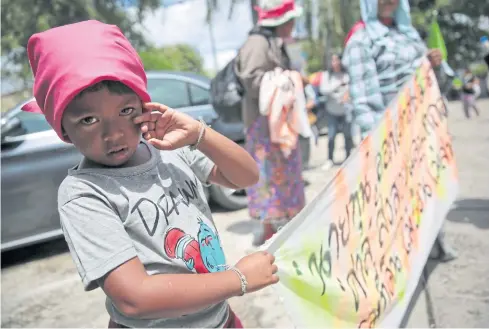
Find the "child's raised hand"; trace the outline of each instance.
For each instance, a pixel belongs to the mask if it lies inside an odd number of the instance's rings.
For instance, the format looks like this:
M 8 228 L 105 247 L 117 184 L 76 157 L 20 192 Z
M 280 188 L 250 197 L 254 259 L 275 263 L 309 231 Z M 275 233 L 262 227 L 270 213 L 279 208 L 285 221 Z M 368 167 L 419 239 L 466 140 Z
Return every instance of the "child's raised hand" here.
M 244 257 L 235 266 L 240 270 L 247 280 L 247 292 L 253 292 L 261 289 L 273 284 L 277 283 L 279 279 L 276 273 L 278 269 L 276 264 L 274 264 L 276 258 L 271 254 L 265 251 L 259 251 Z
M 134 119 L 134 124 L 140 124 L 143 137 L 152 145 L 161 150 L 172 150 L 196 143 L 198 138 L 201 124 L 200 122 L 185 114 L 174 110 L 164 105 L 157 103 L 144 103 L 144 113 Z

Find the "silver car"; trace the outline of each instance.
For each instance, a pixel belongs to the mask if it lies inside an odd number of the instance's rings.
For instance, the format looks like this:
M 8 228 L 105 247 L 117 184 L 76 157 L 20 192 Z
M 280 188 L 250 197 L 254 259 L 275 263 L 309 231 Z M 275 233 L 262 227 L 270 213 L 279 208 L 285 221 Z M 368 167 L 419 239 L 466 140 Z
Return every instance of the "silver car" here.
M 62 235 L 57 209 L 57 193 L 59 185 L 66 176 L 68 169 L 76 165 L 81 160 L 81 154 L 70 144 L 62 142 L 46 121 L 43 115 L 23 112 L 20 105 L 3 114 L 1 121 L 1 250 L 4 251 L 56 238 Z M 222 122 L 209 103 L 209 94 L 210 82 L 208 78 L 191 73 L 171 72 L 148 72 L 148 89 L 153 101 L 165 104 L 188 114 L 195 118 L 202 118 L 217 131 L 238 143 L 244 140 L 243 124 L 238 123 L 231 124 Z M 217 186 L 212 186 L 207 190 L 209 198 L 228 210 L 240 209 L 247 206 L 246 196 L 243 191 L 234 191 Z

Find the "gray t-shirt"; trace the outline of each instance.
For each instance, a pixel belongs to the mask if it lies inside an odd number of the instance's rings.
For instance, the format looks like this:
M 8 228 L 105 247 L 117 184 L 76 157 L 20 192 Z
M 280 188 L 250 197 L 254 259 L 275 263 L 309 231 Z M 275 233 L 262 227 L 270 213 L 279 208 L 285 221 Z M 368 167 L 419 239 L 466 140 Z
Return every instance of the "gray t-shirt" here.
M 342 102 L 344 95 L 348 92 L 349 82 L 349 77 L 346 73 L 342 72 L 335 72 L 331 73 L 324 70 L 320 84 L 320 91 L 326 98 L 326 111 L 331 114 L 337 116 L 342 116 L 348 114 L 347 112 L 348 108 Z
M 151 152 L 151 160 L 141 165 L 129 168 L 71 169 L 58 190 L 58 205 L 62 228 L 72 256 L 86 290 L 98 288 L 97 281 L 112 270 L 134 257 L 139 257 L 149 275 L 169 273 L 207 273 L 225 270 L 226 261 L 205 195 L 203 187 L 214 165 L 205 155 L 198 151 L 192 151 L 187 147 L 172 151 L 160 151 L 145 143 Z M 179 317 L 147 320 L 126 317 L 116 307 L 108 297 L 105 305 L 110 316 L 117 323 L 131 327 L 223 327 L 228 317 L 228 305 L 226 301 L 211 306 L 200 312 Z

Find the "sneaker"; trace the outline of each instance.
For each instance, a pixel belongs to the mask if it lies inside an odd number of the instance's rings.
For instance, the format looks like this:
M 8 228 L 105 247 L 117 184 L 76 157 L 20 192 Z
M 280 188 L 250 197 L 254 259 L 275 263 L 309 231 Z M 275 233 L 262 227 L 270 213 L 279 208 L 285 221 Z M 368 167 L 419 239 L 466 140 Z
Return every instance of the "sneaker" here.
M 334 164 L 332 160 L 328 160 L 322 165 L 321 169 L 326 171 L 330 169 L 334 166 Z

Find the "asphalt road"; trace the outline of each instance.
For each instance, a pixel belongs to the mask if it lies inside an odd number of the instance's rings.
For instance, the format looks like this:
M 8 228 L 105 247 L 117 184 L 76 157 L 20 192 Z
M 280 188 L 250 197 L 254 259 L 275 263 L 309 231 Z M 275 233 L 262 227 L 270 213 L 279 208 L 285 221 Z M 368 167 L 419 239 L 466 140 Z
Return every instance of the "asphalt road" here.
M 479 101 L 481 117 L 468 120 L 463 117 L 460 102 L 450 103 L 450 128 L 459 169 L 460 191 L 457 203 L 447 217 L 446 228 L 448 241 L 454 245 L 460 256 L 454 261 L 449 263 L 429 262 L 426 268 L 426 290 L 415 302 L 415 316 L 407 322 L 407 327 L 425 326 L 440 327 L 489 327 L 489 257 L 487 253 L 489 249 L 489 141 L 489 100 Z M 87 293 L 83 291 L 82 285 L 63 239 L 3 254 L 1 276 L 1 327 L 107 327 L 108 318 L 105 310 L 103 293 L 99 290 Z M 290 327 L 291 323 L 272 289 L 266 289 L 260 292 L 231 300 L 232 306 L 246 327 Z M 214 208 L 215 218 L 229 262 L 236 261 L 246 253 L 253 251 L 251 244 L 251 234 L 254 223 L 248 220 L 246 210 L 227 212 Z M 307 189 L 308 200 L 312 199 L 321 189 L 332 174 L 333 170 L 326 173 L 314 167 L 303 175 L 310 184 Z M 324 136 L 313 153 L 312 166 L 319 166 L 326 158 L 326 141 Z M 340 149 L 336 155 L 341 159 L 343 153 Z M 421 317 L 427 317 L 430 322 L 420 321 Z M 420 324 L 414 325 L 418 313 Z
M 437 327 L 489 327 L 489 175 L 489 100 L 485 99 L 477 101 L 481 116 L 468 119 L 463 115 L 460 103 L 452 103 L 450 107 L 450 131 L 453 137 L 453 145 L 459 171 L 460 188 L 457 202 L 447 216 L 446 233 L 448 240 L 457 251 L 458 257 L 455 261 L 447 263 L 428 262 L 425 273 L 428 277 L 428 290 L 432 304 L 432 316 L 434 323 Z

